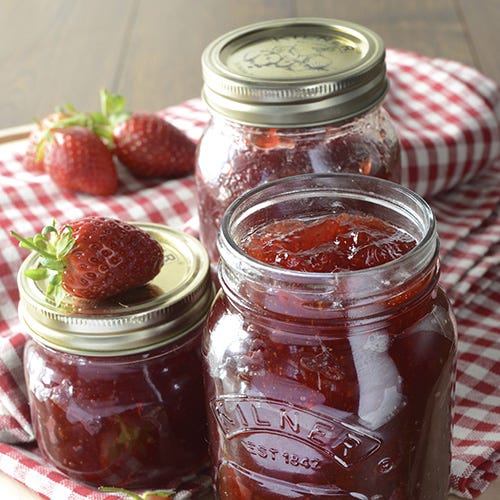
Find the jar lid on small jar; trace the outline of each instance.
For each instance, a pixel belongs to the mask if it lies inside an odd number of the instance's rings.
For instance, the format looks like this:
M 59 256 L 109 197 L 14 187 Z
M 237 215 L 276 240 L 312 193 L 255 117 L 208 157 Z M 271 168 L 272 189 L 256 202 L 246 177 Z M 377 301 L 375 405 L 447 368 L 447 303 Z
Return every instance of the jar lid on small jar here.
M 316 18 L 293 18 L 258 23 L 232 31 L 213 41 L 203 52 L 202 63 L 204 82 L 203 97 L 208 106 L 215 112 L 231 120 L 245 124 L 269 127 L 290 127 L 318 125 L 342 121 L 365 113 L 381 102 L 388 89 L 385 61 L 385 48 L 382 39 L 374 32 L 360 25 L 340 20 Z
M 41 343 L 60 351 L 97 356 L 109 356 L 142 352 L 176 340 L 188 333 L 203 321 L 213 298 L 213 286 L 210 279 L 208 255 L 201 243 L 190 235 L 169 227 L 152 223 L 136 223 L 139 227 L 159 241 L 164 251 L 164 264 L 158 275 L 148 284 L 128 291 L 100 302 L 86 301 L 68 296 L 58 305 L 46 298 L 44 282 L 34 281 L 25 276 L 24 271 L 37 266 L 38 256 L 35 252 L 28 256 L 21 266 L 18 275 L 18 285 L 20 293 L 19 317 L 28 334 Z

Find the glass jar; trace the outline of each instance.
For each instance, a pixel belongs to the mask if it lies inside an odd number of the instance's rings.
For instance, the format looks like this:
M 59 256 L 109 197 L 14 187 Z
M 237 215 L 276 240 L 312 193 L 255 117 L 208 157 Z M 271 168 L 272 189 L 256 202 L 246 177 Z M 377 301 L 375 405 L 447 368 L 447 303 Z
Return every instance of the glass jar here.
M 204 82 L 203 97 L 211 113 L 211 119 L 198 145 L 196 173 L 201 240 L 214 264 L 218 259 L 216 240 L 223 212 L 236 197 L 253 187 L 279 178 L 306 173 L 349 172 L 400 181 L 400 146 L 393 123 L 381 103 L 389 87 L 386 73 L 384 44 L 378 35 L 362 26 L 344 21 L 309 18 L 297 18 L 255 24 L 231 32 L 217 39 L 206 48 L 202 57 Z
M 152 223 L 141 223 L 137 225 L 149 233 L 163 245 L 165 261 L 160 273 L 148 284 L 98 303 L 68 298 L 58 306 L 45 297 L 44 285 L 26 278 L 23 270 L 36 267 L 38 256 L 33 253 L 24 261 L 18 276 L 20 294 L 19 317 L 30 337 L 25 348 L 25 370 L 32 422 L 39 447 L 44 457 L 60 471 L 75 479 L 92 485 L 134 488 L 167 487 L 207 465 L 208 461 L 200 346 L 202 327 L 213 296 L 213 286 L 209 279 L 209 261 L 205 250 L 196 239 L 170 228 Z
M 438 240 L 432 211 L 422 198 L 397 184 L 385 180 L 350 174 L 310 174 L 276 181 L 249 191 L 230 206 L 224 217 L 219 238 L 221 287 L 209 314 L 202 347 L 213 473 L 217 498 L 240 499 L 325 498 L 354 498 L 368 500 L 445 500 L 448 490 L 453 393 L 456 356 L 456 323 L 445 294 L 439 286 Z M 245 252 L 247 238 L 272 223 L 274 228 L 299 221 L 316 221 L 323 217 L 343 217 L 342 213 L 372 217 L 413 238 L 414 247 L 398 258 L 373 267 L 335 272 L 308 272 L 283 268 L 256 260 Z M 364 235 L 353 232 L 346 236 L 354 241 Z M 306 242 L 294 240 L 299 247 Z

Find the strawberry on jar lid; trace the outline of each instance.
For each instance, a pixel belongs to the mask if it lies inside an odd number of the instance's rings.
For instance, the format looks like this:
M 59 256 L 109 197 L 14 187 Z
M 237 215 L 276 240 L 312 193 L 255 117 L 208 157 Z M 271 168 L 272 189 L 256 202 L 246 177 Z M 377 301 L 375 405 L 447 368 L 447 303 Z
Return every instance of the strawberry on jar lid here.
M 389 88 L 386 74 L 384 42 L 377 34 L 363 26 L 346 21 L 316 18 L 294 18 L 258 23 L 232 31 L 213 41 L 205 50 L 202 56 L 202 64 L 204 81 L 203 96 L 209 108 L 231 120 L 241 123 L 260 126 L 292 127 L 300 125 L 318 125 L 348 119 L 366 112 L 381 102 Z
M 19 317 L 28 334 L 40 343 L 64 352 L 97 356 L 109 356 L 143 352 L 176 340 L 187 334 L 204 321 L 213 297 L 213 286 L 210 280 L 208 254 L 200 242 L 192 236 L 160 224 L 141 222 L 135 224 L 159 242 L 163 249 L 164 261 L 161 270 L 148 284 L 124 292 L 102 301 L 84 300 L 68 295 L 58 304 L 46 296 L 46 281 L 35 281 L 26 276 L 25 270 L 36 267 L 40 258 L 36 252 L 32 252 L 24 261 L 18 273 L 18 285 L 20 294 Z

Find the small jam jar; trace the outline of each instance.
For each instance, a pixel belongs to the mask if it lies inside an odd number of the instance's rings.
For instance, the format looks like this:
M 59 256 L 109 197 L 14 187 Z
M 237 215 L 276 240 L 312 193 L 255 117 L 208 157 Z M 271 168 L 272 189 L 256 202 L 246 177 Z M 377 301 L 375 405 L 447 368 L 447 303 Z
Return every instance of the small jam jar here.
M 424 200 L 402 186 L 385 180 L 350 174 L 312 174 L 275 181 L 249 191 L 230 206 L 223 219 L 219 240 L 221 288 L 208 317 L 202 346 L 214 483 L 218 498 L 258 500 L 292 498 L 312 499 L 351 498 L 367 500 L 443 500 L 447 498 L 451 453 L 452 402 L 456 360 L 456 323 L 447 298 L 439 285 L 438 241 L 433 213 Z M 324 265 L 342 244 L 350 250 L 358 268 L 335 271 L 302 271 L 302 265 Z M 258 233 L 260 237 L 252 252 L 272 253 L 275 249 L 284 248 L 273 264 L 248 254 L 249 243 Z M 401 239 L 391 236 L 366 249 L 363 242 L 377 235 L 381 226 L 391 228 Z M 360 228 L 328 237 L 343 220 L 353 220 Z M 392 258 L 410 240 L 410 249 Z M 382 263 L 367 267 L 372 259 L 382 259 Z M 285 259 L 289 268 L 276 264 Z
M 213 296 L 213 287 L 209 278 L 209 261 L 205 250 L 197 240 L 176 230 L 152 223 L 137 223 L 163 245 L 165 261 L 160 273 L 148 284 L 99 303 L 68 298 L 58 306 L 46 299 L 43 285 L 25 277 L 24 270 L 36 267 L 38 256 L 33 254 L 25 260 L 18 275 L 20 295 L 19 316 L 29 336 L 24 355 L 27 386 L 33 426 L 39 447 L 44 457 L 59 470 L 73 478 L 92 485 L 134 488 L 166 487 L 206 466 L 208 459 L 200 345 L 202 328 Z
M 213 41 L 203 52 L 202 59 L 204 86 L 202 94 L 211 114 L 211 119 L 199 143 L 197 154 L 196 176 L 201 240 L 214 264 L 219 259 L 216 244 L 217 234 L 224 211 L 236 197 L 253 187 L 276 179 L 299 174 L 349 172 L 400 181 L 400 147 L 394 126 L 381 104 L 389 86 L 386 74 L 384 43 L 379 36 L 365 27 L 344 21 L 310 18 L 296 18 L 260 23 L 235 30 Z

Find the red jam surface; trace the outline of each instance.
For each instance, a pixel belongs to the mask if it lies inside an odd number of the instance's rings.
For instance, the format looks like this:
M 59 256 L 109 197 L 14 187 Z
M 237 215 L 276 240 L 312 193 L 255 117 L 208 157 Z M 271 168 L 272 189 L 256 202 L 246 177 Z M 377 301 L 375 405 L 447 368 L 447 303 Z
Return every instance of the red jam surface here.
M 168 487 L 182 476 L 196 472 L 207 462 L 205 413 L 204 408 L 198 334 L 190 341 L 146 354 L 109 358 L 87 357 L 53 351 L 32 341 L 28 342 L 25 355 L 32 419 L 41 452 L 60 470 L 75 479 L 97 486 L 120 486 L 130 488 Z
M 426 279 L 416 275 L 412 282 L 421 283 L 393 304 L 374 298 L 372 311 L 376 318 L 353 320 L 346 309 L 342 320 L 300 318 L 306 302 L 288 301 L 286 295 L 294 292 L 280 290 L 282 300 L 287 302 L 287 313 L 266 310 L 266 297 L 252 301 L 238 302 L 237 294 L 219 294 L 210 315 L 203 345 L 213 474 L 219 498 L 235 500 L 283 499 L 440 500 L 447 498 L 450 455 L 451 405 L 455 352 L 454 328 L 448 302 L 442 290 L 423 286 Z M 242 246 L 253 257 L 278 266 L 303 271 L 357 270 L 385 263 L 409 251 L 416 243 L 409 235 L 373 217 L 343 214 L 313 221 L 289 220 L 269 224 L 249 237 Z M 266 292 L 269 296 L 277 292 L 273 289 Z M 244 283 L 238 293 L 245 293 Z
M 329 216 L 309 221 L 289 219 L 272 223 L 252 234 L 242 245 L 245 253 L 260 261 L 287 269 L 306 272 L 333 272 L 359 270 L 383 264 L 396 259 L 411 250 L 416 244 L 415 239 L 409 235 L 377 218 L 344 213 L 337 216 Z
M 207 249 L 212 261 L 216 261 L 218 257 L 216 246 L 217 234 L 223 214 L 230 203 L 243 193 L 254 187 L 270 181 L 295 175 L 314 173 L 352 173 L 372 176 L 396 182 L 400 182 L 399 145 L 394 137 L 386 131 L 376 130 L 383 120 L 375 121 L 370 128 L 363 118 L 344 125 L 320 129 L 270 129 L 240 126 L 232 130 L 214 126 L 206 131 L 199 148 L 197 174 L 198 211 L 200 218 L 200 239 Z

